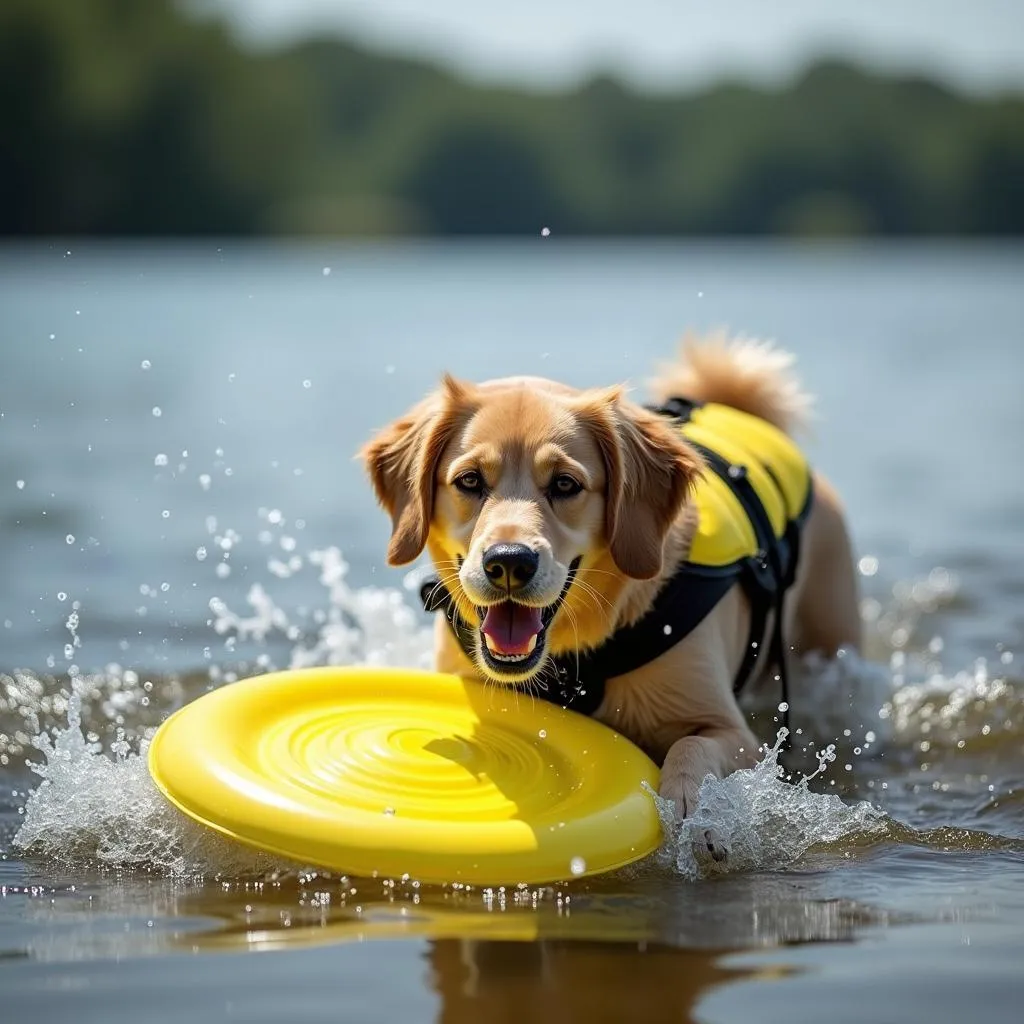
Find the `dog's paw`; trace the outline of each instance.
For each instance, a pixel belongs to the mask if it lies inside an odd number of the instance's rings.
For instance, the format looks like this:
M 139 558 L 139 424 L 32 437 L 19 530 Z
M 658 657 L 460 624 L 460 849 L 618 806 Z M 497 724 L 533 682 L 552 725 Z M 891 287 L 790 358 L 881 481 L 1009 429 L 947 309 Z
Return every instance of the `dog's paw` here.
M 701 785 L 709 773 L 705 770 L 702 775 L 692 770 L 705 767 L 692 757 L 693 748 L 697 744 L 689 744 L 684 740 L 673 749 L 663 768 L 660 787 L 660 795 L 673 804 L 676 821 L 681 822 L 694 816 L 699 809 Z M 727 843 L 715 827 L 706 827 L 695 831 L 693 839 L 693 850 L 695 858 L 700 862 L 722 865 L 727 861 L 729 851 Z
M 716 829 L 708 828 L 703 831 L 702 836 L 704 847 L 700 852 L 703 857 L 709 856 L 716 863 L 723 864 L 727 861 L 729 852 L 728 847 L 723 839 Z
M 712 826 L 696 830 L 692 840 L 693 855 L 699 863 L 724 865 L 728 858 L 729 852 L 728 844 L 716 828 Z M 676 787 L 662 787 L 660 795 L 673 803 L 676 822 L 680 824 L 693 815 L 698 808 L 699 785 L 684 785 L 677 790 Z
M 676 821 L 680 822 L 694 814 L 699 806 L 699 800 L 700 780 L 695 779 L 684 775 L 663 773 L 659 790 L 659 795 L 664 799 L 672 803 Z

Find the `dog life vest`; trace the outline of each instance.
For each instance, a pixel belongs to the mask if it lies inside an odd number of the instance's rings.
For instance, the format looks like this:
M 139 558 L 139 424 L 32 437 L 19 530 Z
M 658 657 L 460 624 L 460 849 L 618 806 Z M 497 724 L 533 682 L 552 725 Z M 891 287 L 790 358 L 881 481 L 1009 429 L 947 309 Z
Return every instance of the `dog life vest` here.
M 534 695 L 583 714 L 593 715 L 603 702 L 606 681 L 643 667 L 673 647 L 694 629 L 737 582 L 743 587 L 752 609 L 749 642 L 733 686 L 737 693 L 751 676 L 762 652 L 769 612 L 776 612 L 768 660 L 777 667 L 782 685 L 783 719 L 788 726 L 788 691 L 782 630 L 784 595 L 795 579 L 801 532 L 813 502 L 812 473 L 800 450 L 785 433 L 762 419 L 724 405 L 695 403 L 677 397 L 654 411 L 673 418 L 685 439 L 701 453 L 707 468 L 692 497 L 700 516 L 688 555 L 669 578 L 642 619 L 617 631 L 596 649 L 552 656 L 541 680 L 523 684 Z M 447 591 L 431 578 L 420 590 L 427 611 L 444 610 L 459 644 L 473 662 L 478 641 L 475 628 L 461 620 Z M 572 565 L 563 595 L 568 591 L 580 560 Z

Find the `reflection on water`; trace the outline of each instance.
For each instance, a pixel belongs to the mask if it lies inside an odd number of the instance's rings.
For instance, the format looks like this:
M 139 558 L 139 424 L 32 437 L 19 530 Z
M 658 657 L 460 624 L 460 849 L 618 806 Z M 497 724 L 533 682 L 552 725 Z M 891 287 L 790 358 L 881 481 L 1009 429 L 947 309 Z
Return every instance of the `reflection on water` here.
M 412 881 L 351 879 L 310 874 L 278 880 L 197 884 L 139 880 L 5 887 L 5 900 L 20 901 L 35 936 L 26 946 L 1 949 L 2 955 L 56 961 L 120 955 L 155 955 L 174 950 L 196 952 L 263 951 L 396 938 L 465 939 L 480 943 L 589 942 L 719 950 L 820 941 L 849 941 L 862 928 L 910 920 L 906 912 L 888 911 L 835 895 L 828 871 L 843 859 L 823 854 L 813 870 L 780 874 L 740 875 L 715 881 L 713 890 L 676 885 L 663 873 L 650 868 L 639 875 L 542 888 L 477 889 L 420 886 Z
M 817 855 L 800 872 L 733 876 L 699 886 L 678 886 L 657 872 L 553 889 L 490 893 L 414 888 L 410 884 L 304 876 L 273 881 L 198 885 L 139 879 L 79 881 L 7 893 L 4 900 L 19 900 L 24 912 L 23 944 L 0 947 L 0 959 L 52 964 L 58 977 L 83 978 L 71 965 L 84 959 L 112 963 L 127 957 L 148 988 L 167 985 L 169 955 L 211 956 L 227 991 L 237 985 L 250 1003 L 258 992 L 264 1019 L 322 1020 L 341 991 L 330 970 L 345 963 L 344 946 L 369 944 L 380 952 L 369 961 L 387 975 L 396 939 L 412 943 L 426 971 L 422 981 L 438 1001 L 413 1019 L 446 1022 L 604 1020 L 688 1021 L 733 1019 L 714 1007 L 738 983 L 755 985 L 752 1005 L 757 1005 L 764 987 L 794 981 L 817 967 L 799 951 L 863 941 L 894 925 L 943 924 L 978 933 L 1010 908 L 1024 878 L 1024 854 L 1004 864 L 1002 885 L 988 891 L 964 892 L 964 871 L 976 871 L 967 858 L 951 861 L 932 851 L 906 856 L 906 847 L 890 843 L 851 862 L 832 854 Z M 297 1006 L 294 986 L 280 984 L 278 968 L 262 966 L 265 954 L 308 954 L 318 949 L 334 953 L 318 967 L 318 985 Z M 916 880 L 923 870 L 934 877 L 930 892 L 916 894 L 917 909 L 891 910 L 893 879 Z M 878 902 L 850 899 L 843 891 L 875 892 Z M 750 950 L 781 950 L 784 954 L 750 956 Z M 252 961 L 224 954 L 263 953 Z M 820 995 L 822 1011 L 829 1002 L 828 992 Z
M 437 1024 L 473 1024 L 484 1019 L 500 1024 L 516 1024 L 527 1019 L 542 1022 L 571 1021 L 609 1021 L 688 1022 L 696 1004 L 716 986 L 755 973 L 721 967 L 718 951 L 700 949 L 686 950 L 647 945 L 639 956 L 637 946 L 607 943 L 585 945 L 569 942 L 518 943 L 506 942 L 462 942 L 448 940 L 430 943 L 427 953 L 429 980 L 442 1000 Z
M 23 902 L 25 943 L 0 949 L 0 958 L 23 958 L 60 965 L 87 959 L 161 957 L 171 953 L 287 952 L 374 939 L 385 957 L 389 939 L 422 940 L 428 982 L 440 999 L 437 1021 L 610 1020 L 687 1021 L 695 1004 L 717 985 L 743 977 L 779 978 L 789 971 L 785 966 L 753 971 L 721 966 L 721 956 L 751 946 L 848 941 L 868 927 L 897 920 L 891 914 L 827 894 L 826 871 L 811 875 L 743 876 L 716 882 L 712 900 L 698 889 L 673 887 L 656 874 L 622 883 L 490 894 L 419 889 L 389 883 L 327 879 L 187 887 L 156 881 L 129 881 L 8 891 L 4 899 Z M 277 1010 L 287 1016 L 290 1007 L 282 999 Z

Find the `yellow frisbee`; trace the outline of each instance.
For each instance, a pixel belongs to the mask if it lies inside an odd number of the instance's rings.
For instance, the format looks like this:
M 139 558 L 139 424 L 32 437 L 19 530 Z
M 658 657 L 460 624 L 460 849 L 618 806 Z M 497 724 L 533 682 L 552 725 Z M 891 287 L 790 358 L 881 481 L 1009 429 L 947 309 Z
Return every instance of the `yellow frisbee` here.
M 158 787 L 184 814 L 245 844 L 303 863 L 355 875 L 411 876 L 426 883 L 541 884 L 609 871 L 638 860 L 658 848 L 662 833 L 654 801 L 641 783 L 658 788 L 658 767 L 632 743 L 602 724 L 532 697 L 431 672 L 363 667 L 285 671 L 253 678 L 207 693 L 171 716 L 156 732 L 149 749 L 149 769 Z

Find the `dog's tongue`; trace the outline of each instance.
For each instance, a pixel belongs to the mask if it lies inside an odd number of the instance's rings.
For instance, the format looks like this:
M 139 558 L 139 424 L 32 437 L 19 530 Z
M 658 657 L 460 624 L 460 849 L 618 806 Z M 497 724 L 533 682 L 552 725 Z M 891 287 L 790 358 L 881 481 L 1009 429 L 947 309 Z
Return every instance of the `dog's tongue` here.
M 529 653 L 529 643 L 534 635 L 540 633 L 543 627 L 540 609 L 516 604 L 510 600 L 488 607 L 481 629 L 491 640 L 494 647 L 504 654 L 522 654 Z

